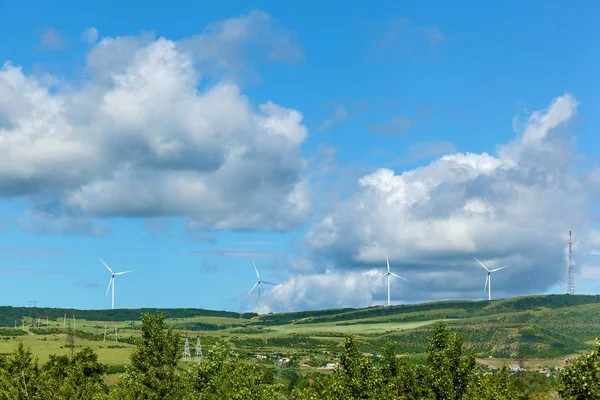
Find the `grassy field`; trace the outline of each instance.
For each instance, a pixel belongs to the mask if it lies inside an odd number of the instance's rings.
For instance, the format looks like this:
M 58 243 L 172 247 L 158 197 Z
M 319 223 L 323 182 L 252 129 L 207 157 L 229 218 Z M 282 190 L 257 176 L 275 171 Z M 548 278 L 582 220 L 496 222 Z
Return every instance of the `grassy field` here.
M 0 341 L 0 353 L 9 353 L 14 350 L 19 340 L 21 340 L 25 346 L 31 348 L 36 357 L 43 363 L 47 361 L 50 355 L 54 354 L 59 355 L 69 354 L 69 348 L 65 346 L 66 338 L 66 334 L 57 334 L 53 335 L 27 335 L 17 338 Z M 129 344 L 119 343 L 107 340 L 107 342 L 81 339 L 76 339 L 76 349 L 87 346 L 93 349 L 98 355 L 101 362 L 112 365 L 121 365 L 127 363 L 129 355 L 133 346 Z M 110 348 L 107 346 L 120 346 L 117 348 Z
M 258 315 L 196 309 L 134 310 L 77 310 L 75 325 L 70 317 L 64 324 L 62 309 L 0 308 L 0 353 L 10 353 L 21 339 L 43 363 L 52 354 L 66 354 L 68 350 L 65 345 L 67 325 L 76 326 L 76 347 L 88 346 L 97 352 L 101 361 L 111 365 L 126 365 L 135 339 L 139 334 L 141 312 L 162 312 L 166 315 L 166 323 L 180 333 L 182 350 L 186 330 L 190 337 L 190 346 L 193 356 L 197 332 L 202 332 L 202 345 L 205 352 L 216 342 L 226 342 L 241 354 L 250 357 L 258 353 L 272 356 L 285 354 L 307 370 L 316 370 L 327 362 L 333 362 L 340 348 L 344 333 L 353 333 L 363 353 L 378 354 L 385 342 L 391 340 L 396 343 L 399 351 L 415 359 L 422 356 L 434 322 L 442 320 L 465 337 L 465 347 L 476 352 L 480 363 L 500 367 L 516 363 L 521 348 L 527 364 L 533 368 L 562 366 L 564 360 L 590 348 L 600 333 L 600 296 L 549 295 L 523 297 L 491 301 L 451 301 L 399 306 L 314 311 Z M 33 326 L 31 315 L 50 315 L 48 325 L 43 320 L 39 327 Z M 14 318 L 24 318 L 25 326 L 14 330 Z M 115 343 L 115 320 L 120 342 Z

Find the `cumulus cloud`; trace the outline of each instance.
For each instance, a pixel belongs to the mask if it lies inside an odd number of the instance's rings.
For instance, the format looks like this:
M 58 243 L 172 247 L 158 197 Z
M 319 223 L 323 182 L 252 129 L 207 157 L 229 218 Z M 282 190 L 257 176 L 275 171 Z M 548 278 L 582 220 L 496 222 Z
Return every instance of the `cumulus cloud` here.
M 371 280 L 376 280 L 376 271 L 354 272 L 340 272 L 328 270 L 321 273 L 297 275 L 288 280 L 284 285 L 276 286 L 265 294 L 260 312 L 264 313 L 272 311 L 289 310 L 306 310 L 322 308 L 324 304 L 331 308 L 354 307 L 364 307 L 372 304 L 371 287 Z
M 312 292 L 311 306 L 354 305 L 337 286 L 350 274 L 384 266 L 386 252 L 396 272 L 412 281 L 392 297 L 397 301 L 460 298 L 482 298 L 486 272 L 471 258 L 476 256 L 490 267 L 511 264 L 508 268 L 494 275 L 493 297 L 527 294 L 527 277 L 532 276 L 532 290 L 543 291 L 565 280 L 566 268 L 564 254 L 569 228 L 576 232 L 574 245 L 583 270 L 586 263 L 583 248 L 587 237 L 591 235 L 593 219 L 588 188 L 583 183 L 583 177 L 574 167 L 575 153 L 571 149 L 571 139 L 566 128 L 576 112 L 578 102 L 573 96 L 566 94 L 553 100 L 548 109 L 532 113 L 518 136 L 493 154 L 456 153 L 445 155 L 425 166 L 399 173 L 389 169 L 381 169 L 360 178 L 357 189 L 349 198 L 334 206 L 326 217 L 312 228 L 306 237 L 306 245 L 311 249 L 312 271 L 315 281 L 321 276 L 323 265 L 330 269 L 326 286 Z M 312 282 L 310 276 L 293 278 L 275 292 L 274 303 L 295 307 L 287 298 L 298 290 L 299 282 Z M 366 295 L 373 301 L 385 298 L 385 287 L 373 293 L 362 286 L 361 303 Z
M 251 65 L 257 47 L 268 60 L 298 59 L 299 54 L 291 40 L 274 27 L 270 17 L 262 11 L 220 22 L 207 28 L 204 33 L 177 41 L 155 37 L 151 34 L 99 39 L 87 55 L 88 80 L 80 84 L 59 83 L 24 73 L 22 68 L 6 62 L 0 70 L 0 160 L 0 198 L 29 197 L 34 205 L 20 218 L 23 228 L 46 232 L 100 234 L 102 230 L 101 217 L 155 218 L 177 216 L 188 217 L 188 228 L 192 230 L 217 229 L 256 229 L 287 230 L 301 223 L 310 207 L 308 185 L 303 178 L 305 162 L 300 154 L 300 147 L 307 135 L 300 112 L 268 101 L 255 106 L 232 77 L 244 65 Z M 94 33 L 88 30 L 87 38 L 96 40 Z

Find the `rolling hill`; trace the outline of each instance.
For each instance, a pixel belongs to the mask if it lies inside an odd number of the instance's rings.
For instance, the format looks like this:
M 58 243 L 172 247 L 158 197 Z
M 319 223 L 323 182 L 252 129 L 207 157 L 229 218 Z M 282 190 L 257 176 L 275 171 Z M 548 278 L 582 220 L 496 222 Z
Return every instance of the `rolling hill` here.
M 170 325 L 184 337 L 183 331 L 189 331 L 194 347 L 196 331 L 202 332 L 202 345 L 205 350 L 218 341 L 224 341 L 249 357 L 255 354 L 286 354 L 297 359 L 303 365 L 322 365 L 338 351 L 344 332 L 353 333 L 364 352 L 377 354 L 386 341 L 392 340 L 397 343 L 399 351 L 417 357 L 423 353 L 433 322 L 443 320 L 454 330 L 464 334 L 466 347 L 475 351 L 481 359 L 507 359 L 519 356 L 520 350 L 525 358 L 556 360 L 566 358 L 589 348 L 600 332 L 600 296 L 580 295 L 542 295 L 488 301 L 447 301 L 387 307 L 378 306 L 359 309 L 335 309 L 262 315 L 198 309 L 148 309 L 76 310 L 76 336 L 78 346 L 89 345 L 98 351 L 101 359 L 113 365 L 127 364 L 130 349 L 139 333 L 140 317 L 143 312 L 162 312 Z M 67 352 L 63 345 L 66 325 L 63 319 L 63 309 L 0 307 L 0 335 L 4 338 L 0 342 L 0 353 L 6 353 L 15 347 L 18 337 L 43 358 L 54 352 Z M 37 326 L 31 326 L 32 316 L 49 316 L 48 324 L 43 321 Z M 24 318 L 25 326 L 14 330 L 15 318 Z M 118 330 L 118 345 L 114 331 L 115 325 Z

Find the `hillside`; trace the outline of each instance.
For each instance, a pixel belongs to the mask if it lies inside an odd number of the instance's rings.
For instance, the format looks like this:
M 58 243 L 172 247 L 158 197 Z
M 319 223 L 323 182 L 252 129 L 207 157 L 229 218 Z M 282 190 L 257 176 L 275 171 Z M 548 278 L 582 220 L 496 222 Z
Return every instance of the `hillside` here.
M 202 332 L 202 344 L 205 349 L 217 341 L 225 341 L 247 357 L 256 354 L 289 354 L 306 366 L 319 366 L 330 360 L 327 354 L 336 352 L 345 332 L 354 334 L 362 351 L 377 354 L 386 341 L 393 340 L 398 344 L 398 351 L 416 356 L 422 355 L 433 321 L 445 320 L 452 330 L 464 333 L 466 347 L 475 351 L 480 358 L 504 359 L 517 357 L 521 347 L 525 358 L 562 359 L 589 348 L 592 340 L 600 334 L 600 296 L 574 295 L 546 295 L 522 297 L 491 301 L 448 301 L 386 307 L 372 307 L 360 309 L 336 309 L 260 315 L 198 309 L 148 309 L 76 310 L 76 334 L 79 346 L 88 345 L 98 350 L 101 358 L 114 365 L 125 364 L 133 340 L 138 334 L 141 313 L 159 311 L 165 314 L 167 323 L 181 332 L 189 330 L 193 348 L 197 331 Z M 10 352 L 17 342 L 9 338 L 18 336 L 42 358 L 53 352 L 65 352 L 64 345 L 63 309 L 0 307 L 0 321 L 4 327 L 0 331 L 4 339 L 0 344 L 0 353 Z M 39 327 L 31 327 L 31 316 L 49 316 L 48 326 L 43 320 Z M 14 318 L 24 318 L 25 326 L 14 330 Z M 115 325 L 117 329 L 119 344 L 115 343 Z

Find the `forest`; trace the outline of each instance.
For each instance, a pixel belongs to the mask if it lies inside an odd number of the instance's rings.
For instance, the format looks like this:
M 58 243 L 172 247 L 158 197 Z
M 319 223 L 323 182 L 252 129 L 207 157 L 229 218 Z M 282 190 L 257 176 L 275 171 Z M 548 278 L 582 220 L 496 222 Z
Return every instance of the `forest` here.
M 283 376 L 273 368 L 242 358 L 225 343 L 214 343 L 199 361 L 181 366 L 181 355 L 178 336 L 171 327 L 166 327 L 163 313 L 146 313 L 142 315 L 141 333 L 130 356 L 130 361 L 117 381 L 109 386 L 106 381 L 108 366 L 100 362 L 96 353 L 88 347 L 76 351 L 73 345 L 70 354 L 50 356 L 47 362 L 40 364 L 30 350 L 20 343 L 12 353 L 0 357 L 0 399 L 200 399 L 288 399 L 292 400 L 327 399 L 433 399 L 446 400 L 469 399 L 481 400 L 526 399 L 600 399 L 600 376 L 599 339 L 594 348 L 574 360 L 554 379 L 535 372 L 512 373 L 505 367 L 496 371 L 487 371 L 476 364 L 475 353 L 465 348 L 463 334 L 453 331 L 443 322 L 436 322 L 427 343 L 425 356 L 416 361 L 397 353 L 395 341 L 389 340 L 381 347 L 381 357 L 376 360 L 360 352 L 353 336 L 346 333 L 339 355 L 339 362 L 330 374 L 311 377 L 286 370 Z

